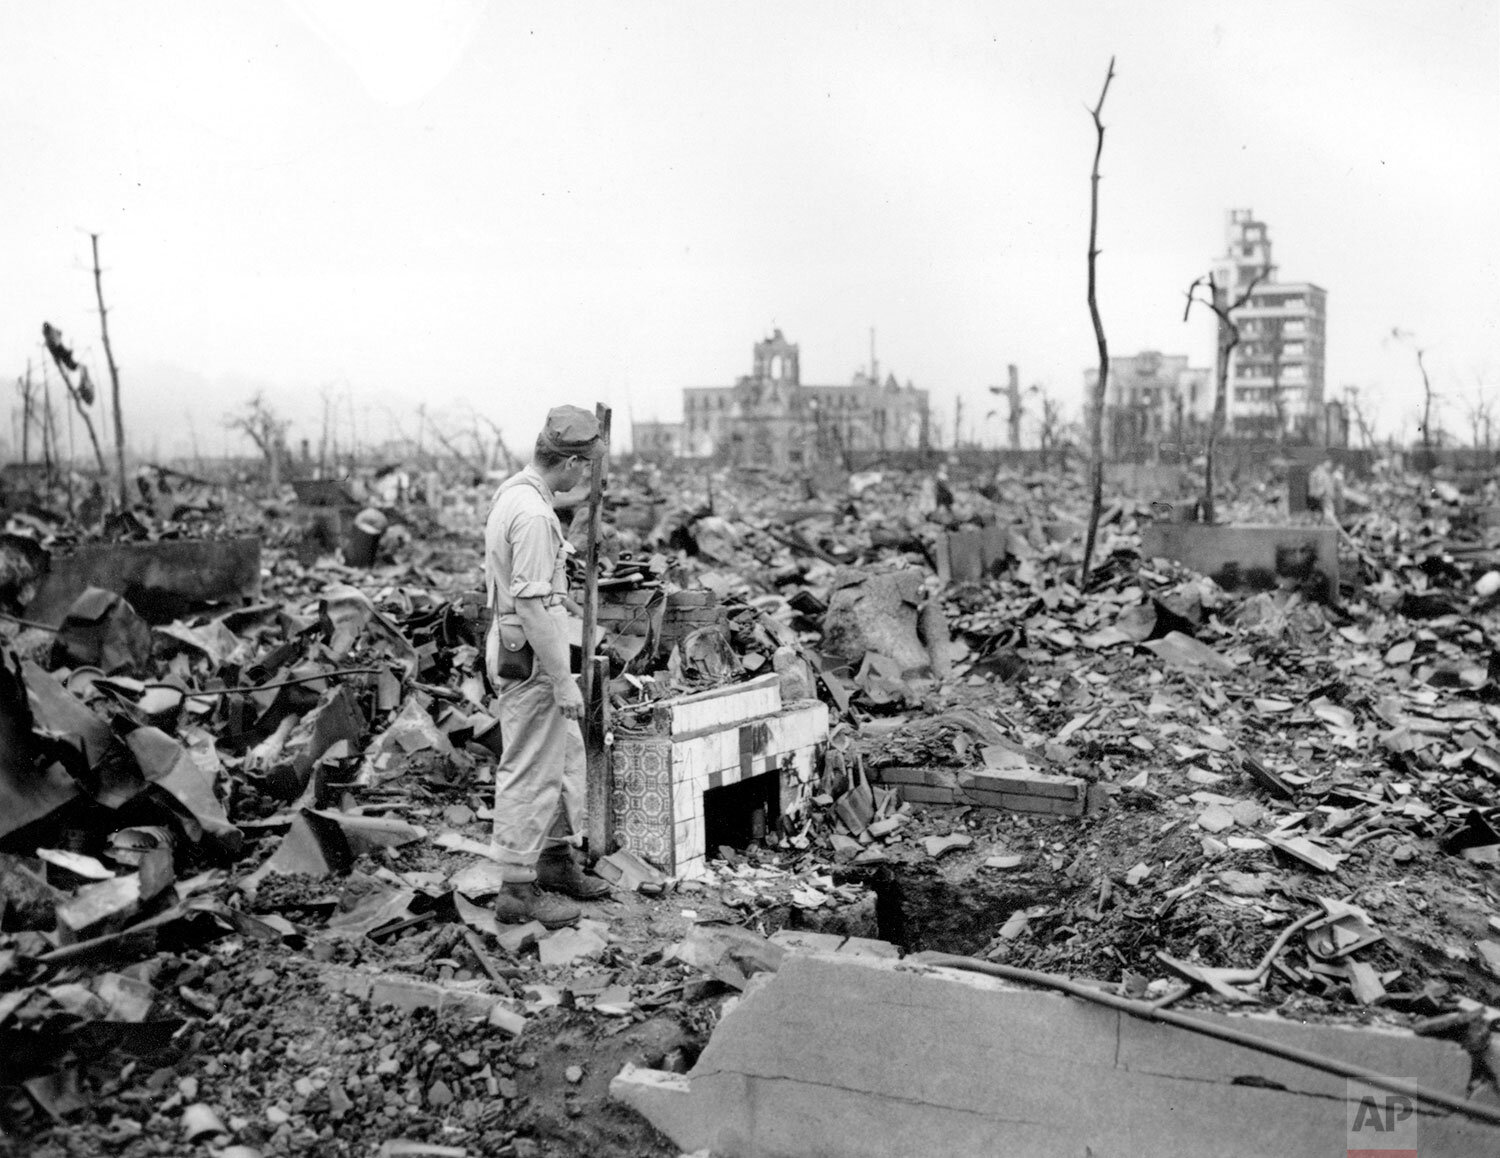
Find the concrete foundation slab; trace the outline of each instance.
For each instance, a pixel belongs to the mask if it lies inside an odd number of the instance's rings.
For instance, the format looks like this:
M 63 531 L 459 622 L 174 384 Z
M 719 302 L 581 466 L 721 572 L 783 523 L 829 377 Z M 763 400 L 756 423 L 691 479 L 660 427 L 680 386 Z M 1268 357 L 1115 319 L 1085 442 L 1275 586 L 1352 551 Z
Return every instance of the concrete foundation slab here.
M 1142 529 L 1142 555 L 1147 558 L 1169 558 L 1210 577 L 1227 590 L 1267 590 L 1289 585 L 1317 598 L 1334 602 L 1338 593 L 1338 533 L 1332 526 L 1220 525 L 1185 523 L 1156 523 Z
M 685 1151 L 709 1151 L 724 1158 L 897 1158 L 917 1154 L 1004 1154 L 1065 1158 L 1090 1154 L 1126 1158 L 1179 1154 L 1205 1158 L 1281 1158 L 1295 1154 L 1343 1153 L 1352 1148 L 1344 1081 L 1176 1027 L 1143 1022 L 1072 998 L 1011 987 L 994 978 L 876 958 L 796 952 L 785 959 L 776 975 L 755 977 L 737 1006 L 722 1022 L 688 1076 L 627 1067 L 611 1084 L 611 1094 L 640 1111 Z M 1469 1070 L 1469 1057 L 1454 1043 L 1346 1026 L 1302 1026 L 1273 1019 L 1204 1015 L 1463 1097 Z M 1417 1113 L 1422 1158 L 1461 1158 L 1500 1151 L 1500 1129 L 1423 1107 Z
M 52 626 L 59 625 L 73 601 L 89 587 L 98 587 L 121 594 L 148 623 L 164 624 L 208 605 L 239 604 L 260 597 L 260 539 L 251 537 L 225 540 L 169 540 L 85 545 L 67 553 L 56 553 L 50 557 L 48 572 L 25 611 L 26 617 Z

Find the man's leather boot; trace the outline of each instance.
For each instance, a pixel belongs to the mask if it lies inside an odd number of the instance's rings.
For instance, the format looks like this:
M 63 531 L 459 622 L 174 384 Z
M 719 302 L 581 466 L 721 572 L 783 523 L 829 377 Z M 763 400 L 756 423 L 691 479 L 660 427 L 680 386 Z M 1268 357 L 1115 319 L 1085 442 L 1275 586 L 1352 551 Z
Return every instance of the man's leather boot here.
M 550 930 L 575 923 L 583 913 L 576 905 L 561 898 L 539 890 L 535 882 L 508 881 L 504 884 L 495 901 L 494 908 L 497 920 L 502 923 L 521 923 L 537 921 Z
M 596 900 L 611 894 L 610 886 L 600 878 L 585 873 L 576 860 L 571 849 L 565 844 L 544 849 L 537 865 L 537 883 L 542 889 L 586 901 Z

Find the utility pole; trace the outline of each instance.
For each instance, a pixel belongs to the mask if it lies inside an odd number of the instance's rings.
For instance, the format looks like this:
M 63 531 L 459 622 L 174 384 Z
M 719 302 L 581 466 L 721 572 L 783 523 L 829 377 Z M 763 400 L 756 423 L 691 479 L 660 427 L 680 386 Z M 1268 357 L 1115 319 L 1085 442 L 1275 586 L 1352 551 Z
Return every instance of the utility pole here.
M 45 361 L 42 365 L 43 387 L 43 409 L 42 438 L 44 462 L 47 482 L 50 487 L 54 479 L 54 457 L 52 445 L 54 434 L 50 396 L 50 380 Z
M 963 401 L 961 396 L 956 396 L 955 401 L 954 440 L 954 450 L 958 450 L 962 442 L 962 429 Z
M 31 425 L 33 421 L 33 391 L 31 375 L 31 363 L 28 359 L 23 389 L 22 459 L 23 465 L 29 464 L 29 437 Z
M 1010 449 L 1017 452 L 1020 448 L 1022 409 L 1018 368 L 1016 364 L 1008 364 L 1008 384 L 1007 389 L 1009 405 L 1008 430 Z

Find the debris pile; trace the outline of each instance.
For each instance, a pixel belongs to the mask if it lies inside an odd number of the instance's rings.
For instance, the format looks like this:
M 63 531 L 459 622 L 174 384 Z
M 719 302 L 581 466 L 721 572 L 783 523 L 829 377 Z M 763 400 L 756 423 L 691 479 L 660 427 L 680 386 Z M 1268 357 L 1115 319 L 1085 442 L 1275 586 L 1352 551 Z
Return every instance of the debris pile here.
M 498 925 L 488 905 L 500 883 L 488 846 L 498 730 L 483 670 L 479 548 L 485 493 L 463 490 L 382 530 L 368 567 L 280 525 L 257 546 L 256 590 L 223 592 L 217 609 L 135 604 L 128 591 L 84 586 L 48 624 L 28 619 L 40 572 L 24 543 L 1 551 L 0 721 L 0 1122 L 32 1152 L 145 1154 L 208 1142 L 220 1154 L 319 1152 L 531 1153 L 552 1145 L 610 1153 L 675 1153 L 633 1113 L 607 1103 L 607 1083 L 625 1063 L 684 1072 L 747 980 L 794 951 L 888 956 L 929 949 L 1101 980 L 1150 1001 L 1277 1009 L 1296 1018 L 1401 1024 L 1464 1044 L 1475 1098 L 1494 1098 L 1500 975 L 1500 669 L 1496 665 L 1500 538 L 1467 495 L 1394 473 L 1375 477 L 1345 537 L 1339 599 L 1321 603 L 1291 582 L 1248 594 L 1141 553 L 1141 531 L 1164 513 L 1124 498 L 1107 511 L 1091 589 L 1075 587 L 1083 496 L 1075 482 L 1002 472 L 954 481 L 951 508 L 923 508 L 921 476 L 877 471 L 830 500 L 761 476 L 675 477 L 637 471 L 614 483 L 599 587 L 613 739 L 658 735 L 668 702 L 724 688 L 774 687 L 780 705 L 811 704 L 832 723 L 794 808 L 771 810 L 688 878 L 628 847 L 609 851 L 595 869 L 616 887 L 575 929 Z M 1236 518 L 1267 520 L 1274 492 L 1247 487 L 1226 507 Z

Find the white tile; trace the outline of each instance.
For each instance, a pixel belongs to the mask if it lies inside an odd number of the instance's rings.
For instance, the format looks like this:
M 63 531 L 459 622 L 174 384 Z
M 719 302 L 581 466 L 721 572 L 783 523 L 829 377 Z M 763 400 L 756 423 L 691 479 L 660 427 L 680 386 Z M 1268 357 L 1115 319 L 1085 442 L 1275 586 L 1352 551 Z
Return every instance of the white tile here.
M 672 785 L 673 815 L 674 824 L 691 818 L 700 816 L 702 808 L 702 794 L 694 783 L 679 781 Z

